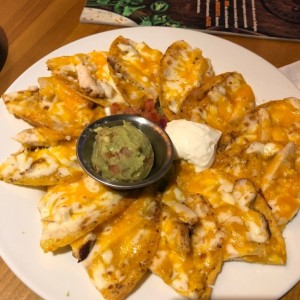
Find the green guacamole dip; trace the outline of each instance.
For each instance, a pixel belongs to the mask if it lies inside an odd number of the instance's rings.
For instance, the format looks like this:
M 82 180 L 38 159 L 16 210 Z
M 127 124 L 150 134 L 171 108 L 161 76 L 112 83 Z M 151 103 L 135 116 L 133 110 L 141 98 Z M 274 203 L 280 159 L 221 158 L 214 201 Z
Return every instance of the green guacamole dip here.
M 122 125 L 111 127 L 99 127 L 95 129 L 96 135 L 91 158 L 92 165 L 96 172 L 100 174 L 104 178 L 116 182 L 134 182 L 139 181 L 147 177 L 153 165 L 154 157 L 153 149 L 149 140 L 141 131 L 129 122 L 124 121 Z

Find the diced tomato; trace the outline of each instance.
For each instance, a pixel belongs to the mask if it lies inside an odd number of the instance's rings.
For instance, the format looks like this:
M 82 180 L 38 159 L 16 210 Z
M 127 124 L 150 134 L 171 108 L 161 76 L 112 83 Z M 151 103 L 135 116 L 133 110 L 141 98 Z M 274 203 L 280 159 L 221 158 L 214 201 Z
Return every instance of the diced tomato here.
M 149 99 L 145 101 L 144 106 L 144 111 L 150 111 L 155 110 L 155 102 L 151 99 Z
M 119 174 L 121 171 L 119 167 L 120 166 L 114 165 L 109 165 L 109 170 L 110 170 L 112 174 Z
M 117 114 L 120 110 L 120 106 L 119 103 L 115 103 L 117 102 L 113 103 L 112 103 L 110 107 L 110 110 L 113 115 Z
M 120 154 L 124 155 L 126 157 L 130 158 L 131 154 L 131 152 L 129 148 L 127 147 L 122 147 L 120 150 Z
M 137 110 L 130 106 L 130 107 L 117 103 L 113 103 L 110 108 L 112 114 L 120 114 L 122 113 L 136 115 L 142 116 L 147 119 L 157 124 L 163 128 L 165 128 L 167 121 L 166 117 L 160 114 L 157 110 L 155 104 L 156 104 L 154 100 L 152 99 L 147 99 L 143 104 L 139 110 Z
M 127 107 L 124 112 L 124 113 L 129 114 L 135 115 L 138 114 L 139 116 L 139 112 L 132 107 Z

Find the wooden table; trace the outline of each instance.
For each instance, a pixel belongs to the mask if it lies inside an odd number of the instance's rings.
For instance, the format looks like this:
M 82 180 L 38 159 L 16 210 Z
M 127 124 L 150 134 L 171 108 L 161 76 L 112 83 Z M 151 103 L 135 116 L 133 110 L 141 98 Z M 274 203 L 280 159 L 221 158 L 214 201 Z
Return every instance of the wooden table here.
M 16 1 L 8 0 L 1 0 L 0 19 L 0 48 L 4 53 L 8 46 L 8 54 L 3 68 L 0 74 L 0 95 L 4 92 L 18 76 L 30 66 L 45 55 L 59 47 L 77 39 L 96 33 L 114 29 L 117 27 L 100 25 L 84 24 L 80 24 L 79 19 L 80 14 L 85 2 L 84 0 L 53 0 L 49 1 L 31 0 L 20 0 Z M 223 38 L 234 42 L 256 53 L 277 67 L 280 67 L 298 60 L 300 60 L 300 43 L 267 39 L 256 39 L 243 37 L 229 36 L 220 36 Z M 14 275 L 0 257 L 0 300 L 31 300 L 40 299 Z M 291 300 L 300 299 L 300 281 L 295 287 L 284 296 L 281 300 Z M 0 67 L 2 63 L 0 60 Z

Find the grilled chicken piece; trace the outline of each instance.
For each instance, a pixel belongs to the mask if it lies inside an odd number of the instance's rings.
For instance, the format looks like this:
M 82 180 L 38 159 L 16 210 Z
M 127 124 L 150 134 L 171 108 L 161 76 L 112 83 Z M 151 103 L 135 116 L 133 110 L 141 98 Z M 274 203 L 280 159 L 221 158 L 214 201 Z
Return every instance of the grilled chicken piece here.
M 217 218 L 211 205 L 203 195 L 189 193 L 186 198 L 186 204 L 196 212 L 199 218 L 199 222 L 194 226 L 192 233 L 191 240 L 193 252 L 193 260 L 196 268 L 201 270 L 206 275 L 206 289 L 202 296 L 203 299 L 207 299 L 211 296 L 212 289 L 216 279 L 222 268 L 224 257 L 224 241 L 226 237 L 226 232 Z
M 228 126 L 239 121 L 251 110 L 255 107 L 255 100 L 254 93 L 241 74 L 236 72 L 228 72 L 213 77 L 207 78 L 201 86 L 193 88 L 188 95 L 186 95 L 178 112 L 176 118 L 181 119 L 185 119 L 206 124 L 212 127 L 220 130 L 224 132 Z
M 162 235 L 165 241 L 169 248 L 173 250 L 180 255 L 185 256 L 190 253 L 191 249 L 190 235 L 189 226 L 187 223 L 183 223 L 177 215 L 170 207 L 164 206 L 163 209 L 163 228 Z
M 119 102 L 124 102 L 123 98 L 117 89 L 109 71 L 107 60 L 107 52 L 99 51 L 94 51 L 86 54 L 81 53 L 70 56 L 55 57 L 47 60 L 47 66 L 53 75 L 62 79 L 66 85 L 67 85 L 83 97 L 88 99 L 103 106 L 109 106 L 110 103 Z
M 268 240 L 265 243 L 267 247 L 260 246 L 261 255 L 255 255 L 245 256 L 241 259 L 244 261 L 255 263 L 282 265 L 286 264 L 286 249 L 285 242 L 282 235 L 281 231 L 273 214 L 269 206 L 260 192 L 258 194 L 254 202 L 252 204 L 250 208 L 261 214 L 261 223 L 258 225 L 268 229 L 268 233 L 265 233 L 265 238 L 268 234 L 269 236 Z
M 105 299 L 113 300 L 124 299 L 136 286 L 141 279 L 146 273 L 154 255 L 157 249 L 160 235 L 160 221 L 161 211 L 158 197 L 154 190 L 150 187 L 145 190 L 125 211 L 116 218 L 109 221 L 95 231 L 96 239 L 94 246 L 86 259 L 82 262 L 95 286 L 101 293 Z
M 108 61 L 110 69 L 110 73 L 118 89 L 129 105 L 138 110 L 142 107 L 146 100 L 152 99 L 155 103 L 157 101 L 159 90 L 159 65 L 162 55 L 162 53 L 158 50 L 151 48 L 146 44 L 144 42 L 138 43 L 126 38 L 119 36 L 111 44 L 108 55 Z
M 286 260 L 285 244 L 279 227 L 276 223 L 274 218 L 271 218 L 272 214 L 270 209 L 263 198 L 258 192 L 257 187 L 249 180 L 244 178 L 238 179 L 219 170 L 213 169 L 209 169 L 199 173 L 193 173 L 193 166 L 185 163 L 176 166 L 178 174 L 177 181 L 178 185 L 184 193 L 197 193 L 204 196 L 210 204 L 222 228 L 224 228 L 226 237 L 224 241 L 224 260 L 248 260 L 256 261 L 267 264 L 284 264 Z
M 42 197 L 39 203 L 39 209 L 43 226 L 42 236 L 40 243 L 42 248 L 45 252 L 54 251 L 71 243 L 94 229 L 99 225 L 121 212 L 131 204 L 133 200 L 128 193 L 115 191 L 108 188 L 87 176 L 83 176 L 80 180 L 72 183 L 59 185 L 49 188 L 48 192 Z
M 91 122 L 93 115 L 93 111 L 91 108 L 91 102 L 83 98 L 73 90 L 67 86 L 64 82 L 56 77 L 42 77 L 44 78 L 39 78 L 40 88 L 33 89 L 7 94 L 3 95 L 3 99 L 7 109 L 11 113 L 36 127 L 45 127 L 60 132 L 61 134 L 73 136 L 78 136 L 82 130 L 84 126 Z
M 80 262 L 87 258 L 87 257 L 92 250 L 95 244 L 97 236 L 96 231 L 97 233 L 97 228 L 89 232 L 73 242 L 70 245 L 72 249 L 72 256 L 76 258 L 78 262 Z M 100 225 L 98 226 L 102 226 L 104 225 Z
M 185 196 L 179 188 L 172 188 L 174 189 L 169 189 L 164 192 L 164 196 L 162 199 L 163 203 L 171 208 L 177 216 L 181 222 L 188 224 L 193 225 L 197 222 L 198 222 L 198 217 L 195 211 L 187 206 L 185 203 Z
M 185 41 L 179 40 L 170 45 L 162 57 L 160 69 L 160 104 L 165 114 L 169 120 L 173 120 L 179 112 L 183 101 L 192 88 L 201 86 L 205 78 L 215 75 L 209 59 L 203 57 L 201 49 L 193 48 L 187 43 Z
M 17 134 L 14 138 L 14 139 L 20 143 L 21 143 L 24 148 L 29 148 L 29 149 L 37 147 L 42 147 L 55 146 L 62 142 L 70 141 L 73 138 L 69 135 L 66 135 L 54 130 L 49 129 L 44 127 L 34 127 L 36 128 L 32 128 L 26 129 Z

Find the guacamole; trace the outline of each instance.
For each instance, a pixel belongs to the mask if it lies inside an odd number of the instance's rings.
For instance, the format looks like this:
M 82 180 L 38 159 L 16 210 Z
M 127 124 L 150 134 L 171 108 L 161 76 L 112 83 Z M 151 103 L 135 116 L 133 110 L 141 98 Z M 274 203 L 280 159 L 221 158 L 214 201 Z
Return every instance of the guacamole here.
M 112 127 L 99 127 L 95 130 L 96 134 L 91 159 L 92 165 L 96 172 L 100 174 L 104 178 L 114 182 L 134 182 L 139 181 L 147 177 L 150 172 L 153 165 L 154 157 L 153 149 L 149 140 L 141 131 L 129 122 L 124 121 L 123 125 L 119 125 Z

